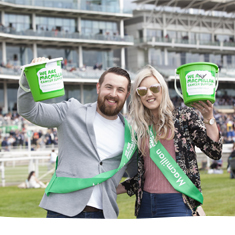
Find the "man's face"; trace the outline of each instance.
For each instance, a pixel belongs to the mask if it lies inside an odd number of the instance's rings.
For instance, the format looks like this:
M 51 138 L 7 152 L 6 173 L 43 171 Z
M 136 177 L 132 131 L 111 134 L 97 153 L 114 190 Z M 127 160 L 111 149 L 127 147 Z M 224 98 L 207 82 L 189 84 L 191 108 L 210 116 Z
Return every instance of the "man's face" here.
M 113 120 L 111 119 L 116 119 L 117 115 L 122 109 L 126 99 L 129 95 L 128 90 L 127 92 L 128 84 L 128 79 L 125 77 L 112 73 L 107 73 L 101 86 L 98 82 L 97 87 L 97 91 L 98 97 L 97 104 L 97 110 L 99 114 L 108 119 Z

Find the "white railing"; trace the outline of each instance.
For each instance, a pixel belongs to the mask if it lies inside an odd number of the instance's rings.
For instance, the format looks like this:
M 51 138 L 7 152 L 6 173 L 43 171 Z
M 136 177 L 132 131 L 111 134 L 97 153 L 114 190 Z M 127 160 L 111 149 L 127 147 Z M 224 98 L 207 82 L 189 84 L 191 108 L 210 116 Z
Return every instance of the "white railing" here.
M 2 187 L 6 187 L 6 183 L 15 185 L 25 181 L 30 171 L 35 171 L 37 178 L 42 179 L 49 181 L 52 175 L 52 171 L 51 166 L 49 160 L 51 151 L 50 150 L 46 151 L 30 151 L 4 152 L 0 153 L 0 166 Z M 47 176 L 47 178 L 43 177 Z M 5 180 L 8 179 L 8 183 L 7 180 Z
M 28 175 L 30 171 L 34 170 L 38 179 L 48 182 L 51 178 L 54 171 L 54 166 L 51 166 L 49 161 L 50 157 L 51 150 L 27 151 L 20 151 L 0 152 L 0 160 L 1 182 L 1 186 L 5 187 L 7 185 L 16 185 L 26 180 Z M 233 144 L 223 144 L 223 150 L 222 159 L 225 167 L 226 167 L 228 158 L 232 150 Z M 198 165 L 200 166 L 202 163 L 202 161 L 207 161 L 207 166 L 209 169 L 210 163 L 211 165 L 212 160 L 207 157 L 200 149 L 196 148 Z

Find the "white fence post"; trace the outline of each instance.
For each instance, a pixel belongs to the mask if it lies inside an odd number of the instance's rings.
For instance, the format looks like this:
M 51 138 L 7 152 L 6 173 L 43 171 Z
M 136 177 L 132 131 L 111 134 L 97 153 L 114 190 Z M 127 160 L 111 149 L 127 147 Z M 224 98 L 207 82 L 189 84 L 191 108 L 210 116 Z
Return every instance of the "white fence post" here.
M 2 187 L 5 187 L 5 172 L 4 163 L 2 160 L 1 165 L 1 173 L 2 183 Z

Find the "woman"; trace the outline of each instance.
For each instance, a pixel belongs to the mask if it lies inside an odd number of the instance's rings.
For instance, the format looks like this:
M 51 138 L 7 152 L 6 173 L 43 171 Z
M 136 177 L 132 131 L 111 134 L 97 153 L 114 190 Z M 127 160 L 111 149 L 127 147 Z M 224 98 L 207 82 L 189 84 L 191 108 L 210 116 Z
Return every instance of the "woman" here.
M 200 179 L 196 157 L 195 146 L 199 147 L 208 157 L 215 159 L 220 159 L 222 152 L 222 140 L 213 116 L 213 106 L 210 101 L 195 103 L 192 106 L 201 112 L 204 119 L 204 123 L 198 116 L 196 111 L 192 108 L 187 107 L 175 109 L 170 99 L 167 85 L 160 73 L 149 65 L 139 72 L 133 86 L 130 109 L 131 123 L 132 127 L 137 127 L 132 129 L 132 137 L 136 132 L 137 145 L 139 150 L 138 167 L 138 172 L 135 177 L 127 180 L 118 186 L 117 194 L 127 192 L 129 196 L 136 194 L 135 215 L 139 218 L 174 217 L 175 216 L 191 216 L 196 213 L 196 209 L 201 203 L 193 198 L 185 195 L 174 188 L 169 182 L 168 175 L 164 176 L 161 171 L 150 157 L 150 153 L 153 146 L 159 141 L 167 151 L 177 167 L 183 170 L 185 177 L 190 179 L 192 185 L 201 195 L 201 190 Z M 155 133 L 155 144 L 153 145 L 151 141 L 151 133 Z M 166 166 L 170 169 L 171 163 Z
M 28 178 L 27 178 L 29 186 L 29 188 L 46 188 L 46 186 L 43 182 L 39 181 L 36 177 L 35 171 L 31 171 L 29 174 Z

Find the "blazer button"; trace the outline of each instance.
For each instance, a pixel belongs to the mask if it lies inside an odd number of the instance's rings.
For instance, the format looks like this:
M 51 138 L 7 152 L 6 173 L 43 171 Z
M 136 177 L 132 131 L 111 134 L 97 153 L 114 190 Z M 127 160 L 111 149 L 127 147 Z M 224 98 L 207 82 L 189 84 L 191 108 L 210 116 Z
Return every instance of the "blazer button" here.
M 103 164 L 101 160 L 100 165 L 102 165 Z

